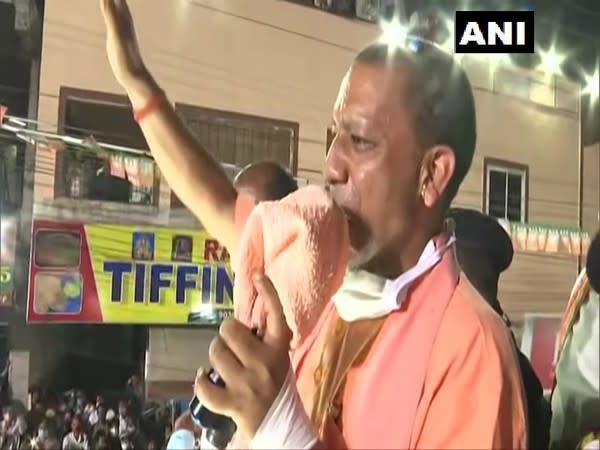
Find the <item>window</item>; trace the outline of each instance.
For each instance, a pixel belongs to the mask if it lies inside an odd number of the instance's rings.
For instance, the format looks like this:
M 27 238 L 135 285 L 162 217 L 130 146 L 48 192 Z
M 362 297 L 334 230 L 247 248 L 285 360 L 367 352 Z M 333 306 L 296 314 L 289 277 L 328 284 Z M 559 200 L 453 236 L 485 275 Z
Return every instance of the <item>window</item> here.
M 298 123 L 241 114 L 198 107 L 178 104 L 176 109 L 205 150 L 209 152 L 217 161 L 241 168 L 253 162 L 266 161 L 273 161 L 286 168 L 295 176 L 297 169 L 298 139 L 299 127 Z M 170 201 L 172 207 L 182 207 L 181 203 L 173 193 Z M 227 170 L 228 175 L 233 178 L 237 172 L 233 170 Z
M 25 145 L 11 137 L 4 135 L 0 135 L 0 211 L 9 212 L 7 211 L 17 210 L 21 207 L 23 184 L 23 178 L 24 158 L 25 154 L 24 149 Z
M 397 0 L 286 0 L 288 2 L 316 8 L 333 14 L 367 21 L 375 23 L 379 21 L 379 19 L 384 18 L 388 19 L 394 16 Z
M 504 219 L 515 222 L 527 222 L 528 194 L 528 167 L 520 164 L 486 158 L 484 161 L 484 209 L 487 214 L 493 217 Z
M 126 97 L 103 93 L 61 87 L 59 105 L 59 132 L 81 138 L 93 136 L 96 141 L 137 149 L 146 149 L 147 145 L 141 132 L 133 117 L 132 109 Z M 158 197 L 158 181 L 151 186 L 134 186 L 129 181 L 111 175 L 106 160 L 89 152 L 68 149 L 58 154 L 55 175 L 55 198 L 63 197 L 143 205 L 156 205 Z M 157 180 L 156 168 L 153 164 L 151 178 Z

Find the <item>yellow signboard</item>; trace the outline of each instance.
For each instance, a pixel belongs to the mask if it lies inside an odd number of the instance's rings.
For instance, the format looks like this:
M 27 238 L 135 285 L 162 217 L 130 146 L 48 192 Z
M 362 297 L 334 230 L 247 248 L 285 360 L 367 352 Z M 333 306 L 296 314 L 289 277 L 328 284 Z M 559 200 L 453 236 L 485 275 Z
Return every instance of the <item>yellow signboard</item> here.
M 232 313 L 233 280 L 227 250 L 203 231 L 138 226 L 91 224 L 34 220 L 28 313 L 28 322 L 142 323 L 149 324 L 184 324 L 188 323 L 215 324 Z

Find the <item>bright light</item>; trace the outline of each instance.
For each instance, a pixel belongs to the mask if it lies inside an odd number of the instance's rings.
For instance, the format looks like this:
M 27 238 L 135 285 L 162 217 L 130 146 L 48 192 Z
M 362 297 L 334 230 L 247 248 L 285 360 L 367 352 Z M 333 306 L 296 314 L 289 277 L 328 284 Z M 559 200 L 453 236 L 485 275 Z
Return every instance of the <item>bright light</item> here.
M 455 36 L 454 35 L 454 25 L 453 21 L 449 19 L 445 19 L 445 27 L 449 34 L 449 36 L 444 43 L 441 44 L 441 48 L 445 51 L 452 54 L 454 53 Z
M 404 46 L 406 42 L 407 32 L 407 28 L 405 25 L 401 24 L 398 18 L 395 18 L 388 22 L 382 22 L 381 25 L 382 33 L 379 39 L 379 41 L 385 44 L 391 48 L 396 48 Z
M 590 99 L 593 101 L 600 97 L 600 69 L 597 68 L 593 75 L 585 75 L 585 81 L 586 85 L 582 92 L 583 95 L 590 95 Z
M 495 64 L 506 63 L 510 61 L 509 55 L 507 54 L 503 54 L 497 53 L 499 54 L 487 54 L 487 58 Z
M 4 237 L 9 227 L 8 219 L 6 218 L 0 218 L 0 254 L 4 255 L 5 251 L 6 251 L 7 243 L 5 245 L 5 239 Z
M 560 55 L 555 49 L 552 45 L 548 51 L 540 50 L 541 62 L 539 66 L 540 70 L 548 74 L 555 75 L 562 73 L 561 66 L 565 59 L 565 55 Z
M 499 54 L 488 54 L 480 55 L 484 58 L 488 65 L 488 69 L 494 73 L 498 67 L 510 63 L 510 58 L 508 54 L 503 54 L 497 53 Z

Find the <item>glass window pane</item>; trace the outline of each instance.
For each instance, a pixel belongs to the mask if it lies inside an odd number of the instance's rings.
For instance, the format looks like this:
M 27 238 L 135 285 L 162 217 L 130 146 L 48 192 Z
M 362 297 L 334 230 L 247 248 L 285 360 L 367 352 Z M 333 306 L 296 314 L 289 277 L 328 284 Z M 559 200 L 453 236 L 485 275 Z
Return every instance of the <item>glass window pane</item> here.
M 488 214 L 494 217 L 502 218 L 506 218 L 506 173 L 494 170 L 490 170 L 489 173 L 488 198 Z
M 34 255 L 35 266 L 47 268 L 69 268 L 78 267 L 80 263 L 81 239 L 79 233 L 68 231 L 40 230 L 35 234 Z
M 523 181 L 522 175 L 518 174 L 508 174 L 508 219 L 512 221 L 522 221 L 522 179 Z

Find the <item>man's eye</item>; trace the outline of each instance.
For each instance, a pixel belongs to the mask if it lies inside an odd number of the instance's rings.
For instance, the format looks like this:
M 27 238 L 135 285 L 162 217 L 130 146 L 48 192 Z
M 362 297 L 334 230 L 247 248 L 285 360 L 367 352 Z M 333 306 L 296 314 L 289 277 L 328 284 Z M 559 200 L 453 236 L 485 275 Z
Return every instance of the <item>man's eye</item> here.
M 360 150 L 366 150 L 372 147 L 373 146 L 373 142 L 356 135 L 351 136 L 353 144 Z

